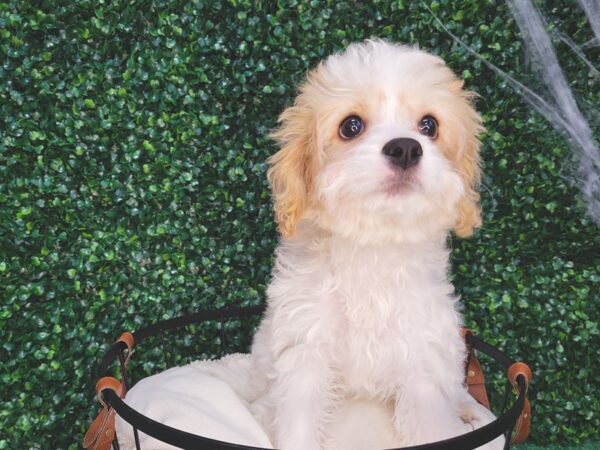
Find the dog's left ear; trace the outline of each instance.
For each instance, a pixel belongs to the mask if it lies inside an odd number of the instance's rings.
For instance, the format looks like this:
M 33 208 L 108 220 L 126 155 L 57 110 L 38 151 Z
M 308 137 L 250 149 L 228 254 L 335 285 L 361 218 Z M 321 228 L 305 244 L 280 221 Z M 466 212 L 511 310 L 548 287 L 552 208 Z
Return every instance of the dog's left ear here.
M 459 211 L 459 217 L 454 229 L 455 233 L 458 237 L 467 237 L 472 235 L 475 229 L 481 226 L 481 209 L 479 205 L 480 194 L 476 191 L 480 181 L 480 170 L 478 157 L 471 156 L 463 162 L 463 169 L 464 173 L 460 172 L 465 188 L 465 192 L 458 205 Z M 468 153 L 477 154 L 479 146 L 479 141 L 469 145 Z
M 271 135 L 280 145 L 280 150 L 268 159 L 270 166 L 267 175 L 273 192 L 275 219 L 280 233 L 285 237 L 290 237 L 294 235 L 297 224 L 302 217 L 307 208 L 313 179 L 315 159 L 315 132 L 316 126 L 308 108 L 302 104 L 303 99 L 301 94 L 296 100 L 296 104 L 286 109 L 279 118 L 280 128 Z
M 480 196 L 477 190 L 479 186 L 481 178 L 480 155 L 479 157 L 480 143 L 478 136 L 485 131 L 481 118 L 472 105 L 473 93 L 463 91 L 463 110 L 459 116 L 461 121 L 462 135 L 459 140 L 459 150 L 456 162 L 459 174 L 462 180 L 465 192 L 459 203 L 459 217 L 454 228 L 455 234 L 460 237 L 467 237 L 473 234 L 474 230 L 481 225 L 481 209 L 479 203 Z

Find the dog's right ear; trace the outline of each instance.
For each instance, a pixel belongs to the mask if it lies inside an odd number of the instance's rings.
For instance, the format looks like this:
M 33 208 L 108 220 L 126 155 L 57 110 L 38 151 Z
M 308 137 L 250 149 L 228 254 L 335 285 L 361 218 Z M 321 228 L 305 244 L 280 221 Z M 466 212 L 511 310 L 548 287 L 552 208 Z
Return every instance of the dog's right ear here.
M 316 142 L 316 126 L 312 118 L 312 114 L 306 106 L 300 104 L 297 99 L 296 104 L 286 109 L 279 118 L 280 128 L 271 135 L 280 145 L 280 150 L 268 159 L 270 167 L 267 174 L 273 192 L 275 219 L 280 233 L 285 237 L 290 237 L 294 235 L 297 224 L 306 210 L 313 180 Z

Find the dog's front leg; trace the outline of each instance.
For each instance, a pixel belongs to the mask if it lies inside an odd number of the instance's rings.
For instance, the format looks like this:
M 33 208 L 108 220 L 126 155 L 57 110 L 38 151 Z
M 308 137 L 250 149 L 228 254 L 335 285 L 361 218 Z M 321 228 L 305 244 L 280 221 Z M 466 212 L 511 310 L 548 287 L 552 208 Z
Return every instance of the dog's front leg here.
M 321 446 L 323 427 L 332 406 L 331 371 L 316 349 L 311 349 L 301 345 L 290 348 L 283 352 L 274 364 L 277 374 L 271 393 L 275 402 L 276 414 L 275 420 L 276 428 L 275 438 L 277 447 L 286 450 L 319 450 Z
M 461 405 L 462 414 L 461 415 L 463 421 L 471 424 L 474 429 L 476 429 L 486 425 L 495 420 L 496 418 L 492 412 L 478 402 L 465 391 L 464 400 Z M 478 450 L 500 450 L 504 449 L 506 439 L 504 436 L 500 436 L 489 443 L 478 448 Z
M 472 426 L 464 423 L 461 417 L 460 404 L 452 400 L 444 390 L 434 382 L 429 380 L 417 379 L 405 385 L 398 391 L 394 416 L 394 422 L 397 432 L 408 440 L 411 445 L 428 443 L 454 437 L 473 430 Z

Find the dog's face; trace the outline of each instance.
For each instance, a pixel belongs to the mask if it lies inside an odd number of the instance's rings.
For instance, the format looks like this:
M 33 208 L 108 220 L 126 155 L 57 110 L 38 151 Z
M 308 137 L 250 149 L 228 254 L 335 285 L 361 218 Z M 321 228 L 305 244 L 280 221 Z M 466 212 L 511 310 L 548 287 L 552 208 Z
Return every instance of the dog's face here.
M 283 236 L 293 236 L 298 222 L 304 218 L 332 231 L 361 241 L 402 241 L 415 242 L 442 237 L 452 228 L 460 236 L 468 236 L 481 221 L 476 189 L 479 178 L 478 135 L 482 130 L 480 117 L 471 105 L 471 94 L 462 89 L 463 83 L 454 76 L 441 59 L 413 48 L 389 44 L 381 40 L 352 45 L 343 53 L 329 57 L 308 75 L 293 106 L 284 111 L 280 118 L 281 126 L 274 135 L 282 149 L 270 159 L 269 177 L 274 194 L 276 219 Z

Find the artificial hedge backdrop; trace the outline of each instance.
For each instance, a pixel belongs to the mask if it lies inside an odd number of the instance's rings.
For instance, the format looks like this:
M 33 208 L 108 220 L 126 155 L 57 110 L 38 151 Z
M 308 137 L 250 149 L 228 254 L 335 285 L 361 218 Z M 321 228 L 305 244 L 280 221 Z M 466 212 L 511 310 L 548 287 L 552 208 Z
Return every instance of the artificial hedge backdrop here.
M 478 104 L 488 130 L 482 140 L 486 174 L 482 188 L 484 226 L 472 240 L 453 240 L 453 278 L 464 299 L 466 322 L 492 343 L 530 362 L 535 374 L 532 394 L 535 411 L 532 436 L 534 443 L 579 442 L 600 438 L 599 304 L 600 235 L 597 227 L 587 219 L 579 192 L 569 178 L 574 161 L 568 143 L 527 107 L 508 86 L 447 36 L 431 15 L 436 14 L 446 26 L 486 58 L 532 86 L 537 86 L 509 9 L 501 2 L 476 0 L 462 1 L 307 2 L 79 0 L 60 1 L 8 0 L 0 4 L 0 449 L 78 449 L 85 429 L 96 409 L 94 394 L 97 359 L 120 332 L 202 308 L 262 303 L 277 234 L 272 223 L 264 160 L 275 150 L 266 135 L 275 125 L 278 113 L 293 100 L 295 86 L 322 57 L 372 35 L 403 43 L 416 43 L 444 57 L 481 97 Z M 574 1 L 537 2 L 556 28 L 579 44 L 593 39 L 591 28 Z M 582 106 L 589 111 L 600 104 L 598 80 L 562 43 L 558 48 L 561 62 Z M 600 62 L 599 47 L 585 49 L 590 61 Z

